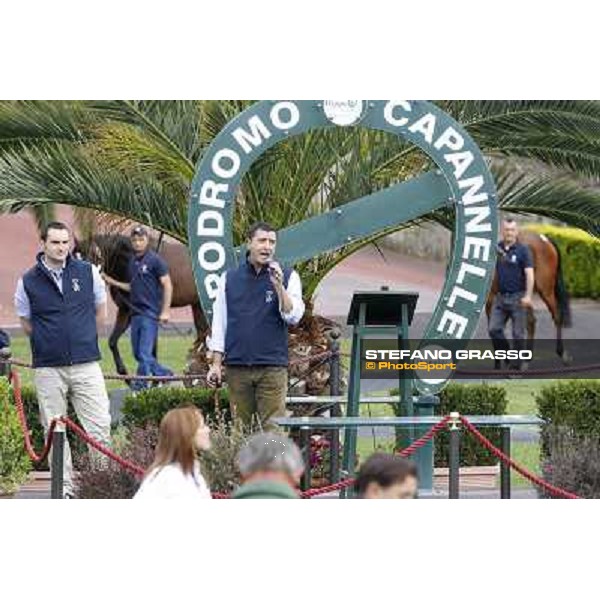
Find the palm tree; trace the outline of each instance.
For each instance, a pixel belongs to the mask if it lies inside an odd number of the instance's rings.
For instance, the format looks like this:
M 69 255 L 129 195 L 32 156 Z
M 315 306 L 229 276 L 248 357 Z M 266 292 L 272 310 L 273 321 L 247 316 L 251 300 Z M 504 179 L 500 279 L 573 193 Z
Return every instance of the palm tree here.
M 26 102 L 0 102 L 0 212 L 34 208 L 40 211 L 57 202 L 143 223 L 186 243 L 188 192 L 195 166 L 210 143 L 227 122 L 251 104 L 246 101 L 100 101 Z M 442 101 L 437 104 L 465 127 L 489 160 L 498 184 L 500 207 L 511 212 L 549 217 L 598 235 L 600 231 L 600 194 L 594 185 L 600 174 L 600 101 Z M 264 154 L 245 176 L 238 193 L 234 240 L 239 244 L 249 223 L 267 219 L 279 229 L 406 179 L 432 166 L 426 156 L 397 136 L 356 128 L 336 128 L 313 131 L 283 142 Z M 375 243 L 387 231 L 299 265 L 308 301 L 321 280 L 333 267 L 364 244 Z M 453 213 L 441 210 L 401 227 L 432 221 L 452 227 Z

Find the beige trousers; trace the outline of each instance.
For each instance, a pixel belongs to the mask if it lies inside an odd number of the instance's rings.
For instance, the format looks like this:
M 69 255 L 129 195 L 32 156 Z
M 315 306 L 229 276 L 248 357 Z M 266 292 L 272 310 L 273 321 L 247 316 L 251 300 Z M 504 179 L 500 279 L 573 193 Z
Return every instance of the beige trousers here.
M 109 402 L 104 380 L 99 363 L 93 362 L 77 365 L 61 367 L 41 367 L 35 369 L 34 379 L 42 424 L 47 435 L 50 422 L 56 417 L 67 415 L 68 402 L 71 402 L 81 424 L 87 433 L 103 445 L 110 446 L 110 429 L 111 421 L 109 409 Z M 70 448 L 66 441 L 64 459 L 64 493 L 73 493 L 73 472 Z M 90 449 L 90 455 L 93 460 L 105 461 L 104 457 L 94 450 Z M 49 460 L 51 465 L 51 454 Z

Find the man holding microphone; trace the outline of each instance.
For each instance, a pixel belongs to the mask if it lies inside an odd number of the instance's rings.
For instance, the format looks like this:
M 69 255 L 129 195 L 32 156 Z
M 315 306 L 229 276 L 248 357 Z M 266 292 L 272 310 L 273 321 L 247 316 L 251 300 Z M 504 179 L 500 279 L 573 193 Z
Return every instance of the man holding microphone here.
M 274 259 L 277 238 L 276 231 L 269 223 L 259 222 L 250 228 L 247 238 L 247 255 L 237 268 L 227 271 L 221 278 L 213 309 L 212 333 L 208 345 L 213 354 L 213 360 L 208 373 L 208 383 L 212 386 L 221 385 L 224 364 L 227 368 L 227 378 L 231 400 L 237 416 L 244 424 L 250 425 L 256 416 L 264 429 L 272 429 L 269 420 L 273 417 L 284 416 L 288 379 L 288 326 L 298 324 L 305 311 L 300 278 L 295 270 L 281 267 Z

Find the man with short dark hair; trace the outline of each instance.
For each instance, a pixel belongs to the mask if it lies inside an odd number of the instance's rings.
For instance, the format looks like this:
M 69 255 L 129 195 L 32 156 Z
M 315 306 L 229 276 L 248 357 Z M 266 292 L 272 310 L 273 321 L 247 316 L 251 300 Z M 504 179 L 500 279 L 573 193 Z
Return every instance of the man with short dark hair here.
M 134 252 L 129 264 L 129 282 L 121 282 L 103 273 L 103 278 L 109 284 L 130 293 L 130 301 L 132 310 L 131 327 L 131 340 L 133 353 L 138 365 L 137 374 L 141 376 L 168 376 L 174 374 L 171 370 L 159 363 L 154 355 L 154 349 L 158 336 L 158 324 L 168 322 L 172 296 L 172 284 L 168 270 L 168 265 L 160 255 L 149 248 L 149 236 L 145 228 L 138 226 L 131 230 L 131 241 Z M 131 387 L 138 390 L 147 387 L 147 381 L 137 380 Z
M 526 324 L 527 310 L 532 308 L 532 298 L 534 287 L 534 268 L 532 255 L 528 247 L 518 241 L 518 227 L 515 220 L 508 218 L 503 221 L 502 230 L 502 240 L 498 243 L 497 250 L 498 255 L 496 268 L 498 291 L 493 301 L 489 324 L 489 334 L 492 340 L 495 350 L 509 350 L 510 346 L 504 334 L 504 329 L 508 320 L 512 320 L 512 333 L 515 351 L 524 349 L 524 343 L 526 332 Z M 520 360 L 515 365 L 518 369 L 522 366 Z M 496 368 L 500 367 L 500 361 L 496 361 Z
M 362 464 L 354 486 L 358 498 L 365 499 L 411 499 L 416 498 L 418 487 L 417 469 L 414 463 L 398 455 L 379 453 L 372 455 Z
M 109 403 L 104 380 L 99 364 L 98 325 L 103 323 L 106 312 L 106 290 L 98 271 L 90 263 L 72 258 L 69 254 L 71 239 L 70 231 L 64 223 L 52 222 L 42 232 L 42 250 L 37 256 L 37 262 L 18 282 L 15 294 L 15 307 L 25 333 L 30 337 L 35 383 L 42 424 L 47 434 L 51 420 L 66 415 L 69 398 L 84 429 L 102 445 L 110 445 L 110 424 Z M 64 493 L 66 498 L 73 497 L 73 482 L 70 450 L 67 442 L 65 449 Z
M 299 498 L 296 490 L 305 467 L 300 450 L 292 440 L 283 435 L 275 433 L 260 433 L 251 437 L 240 451 L 238 455 L 238 467 L 241 474 L 243 483 L 233 495 L 233 499 L 295 499 Z
M 263 428 L 272 429 L 271 418 L 285 415 L 285 403 L 288 380 L 288 325 L 297 325 L 304 313 L 301 282 L 298 273 L 290 268 L 282 268 L 274 258 L 277 239 L 276 232 L 270 224 L 262 222 L 252 226 L 248 233 L 246 259 L 222 276 L 214 305 L 211 337 L 208 345 L 214 356 L 207 378 L 210 385 L 220 385 L 222 378 L 222 366 L 226 364 L 229 392 L 237 417 L 249 426 L 257 417 Z

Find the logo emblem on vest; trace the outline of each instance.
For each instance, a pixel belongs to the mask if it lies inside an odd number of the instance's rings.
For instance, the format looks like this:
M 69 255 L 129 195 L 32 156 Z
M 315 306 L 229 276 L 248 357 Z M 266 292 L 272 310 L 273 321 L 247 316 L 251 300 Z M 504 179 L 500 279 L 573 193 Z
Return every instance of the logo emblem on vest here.
M 145 264 L 143 264 L 140 269 L 142 274 L 146 274 L 148 271 L 148 266 Z
M 79 292 L 81 288 L 80 289 L 79 279 L 74 278 L 72 281 L 72 288 L 74 292 Z
M 266 295 L 265 302 L 267 303 L 271 303 L 273 299 L 273 292 L 272 290 L 268 290 L 266 291 Z

